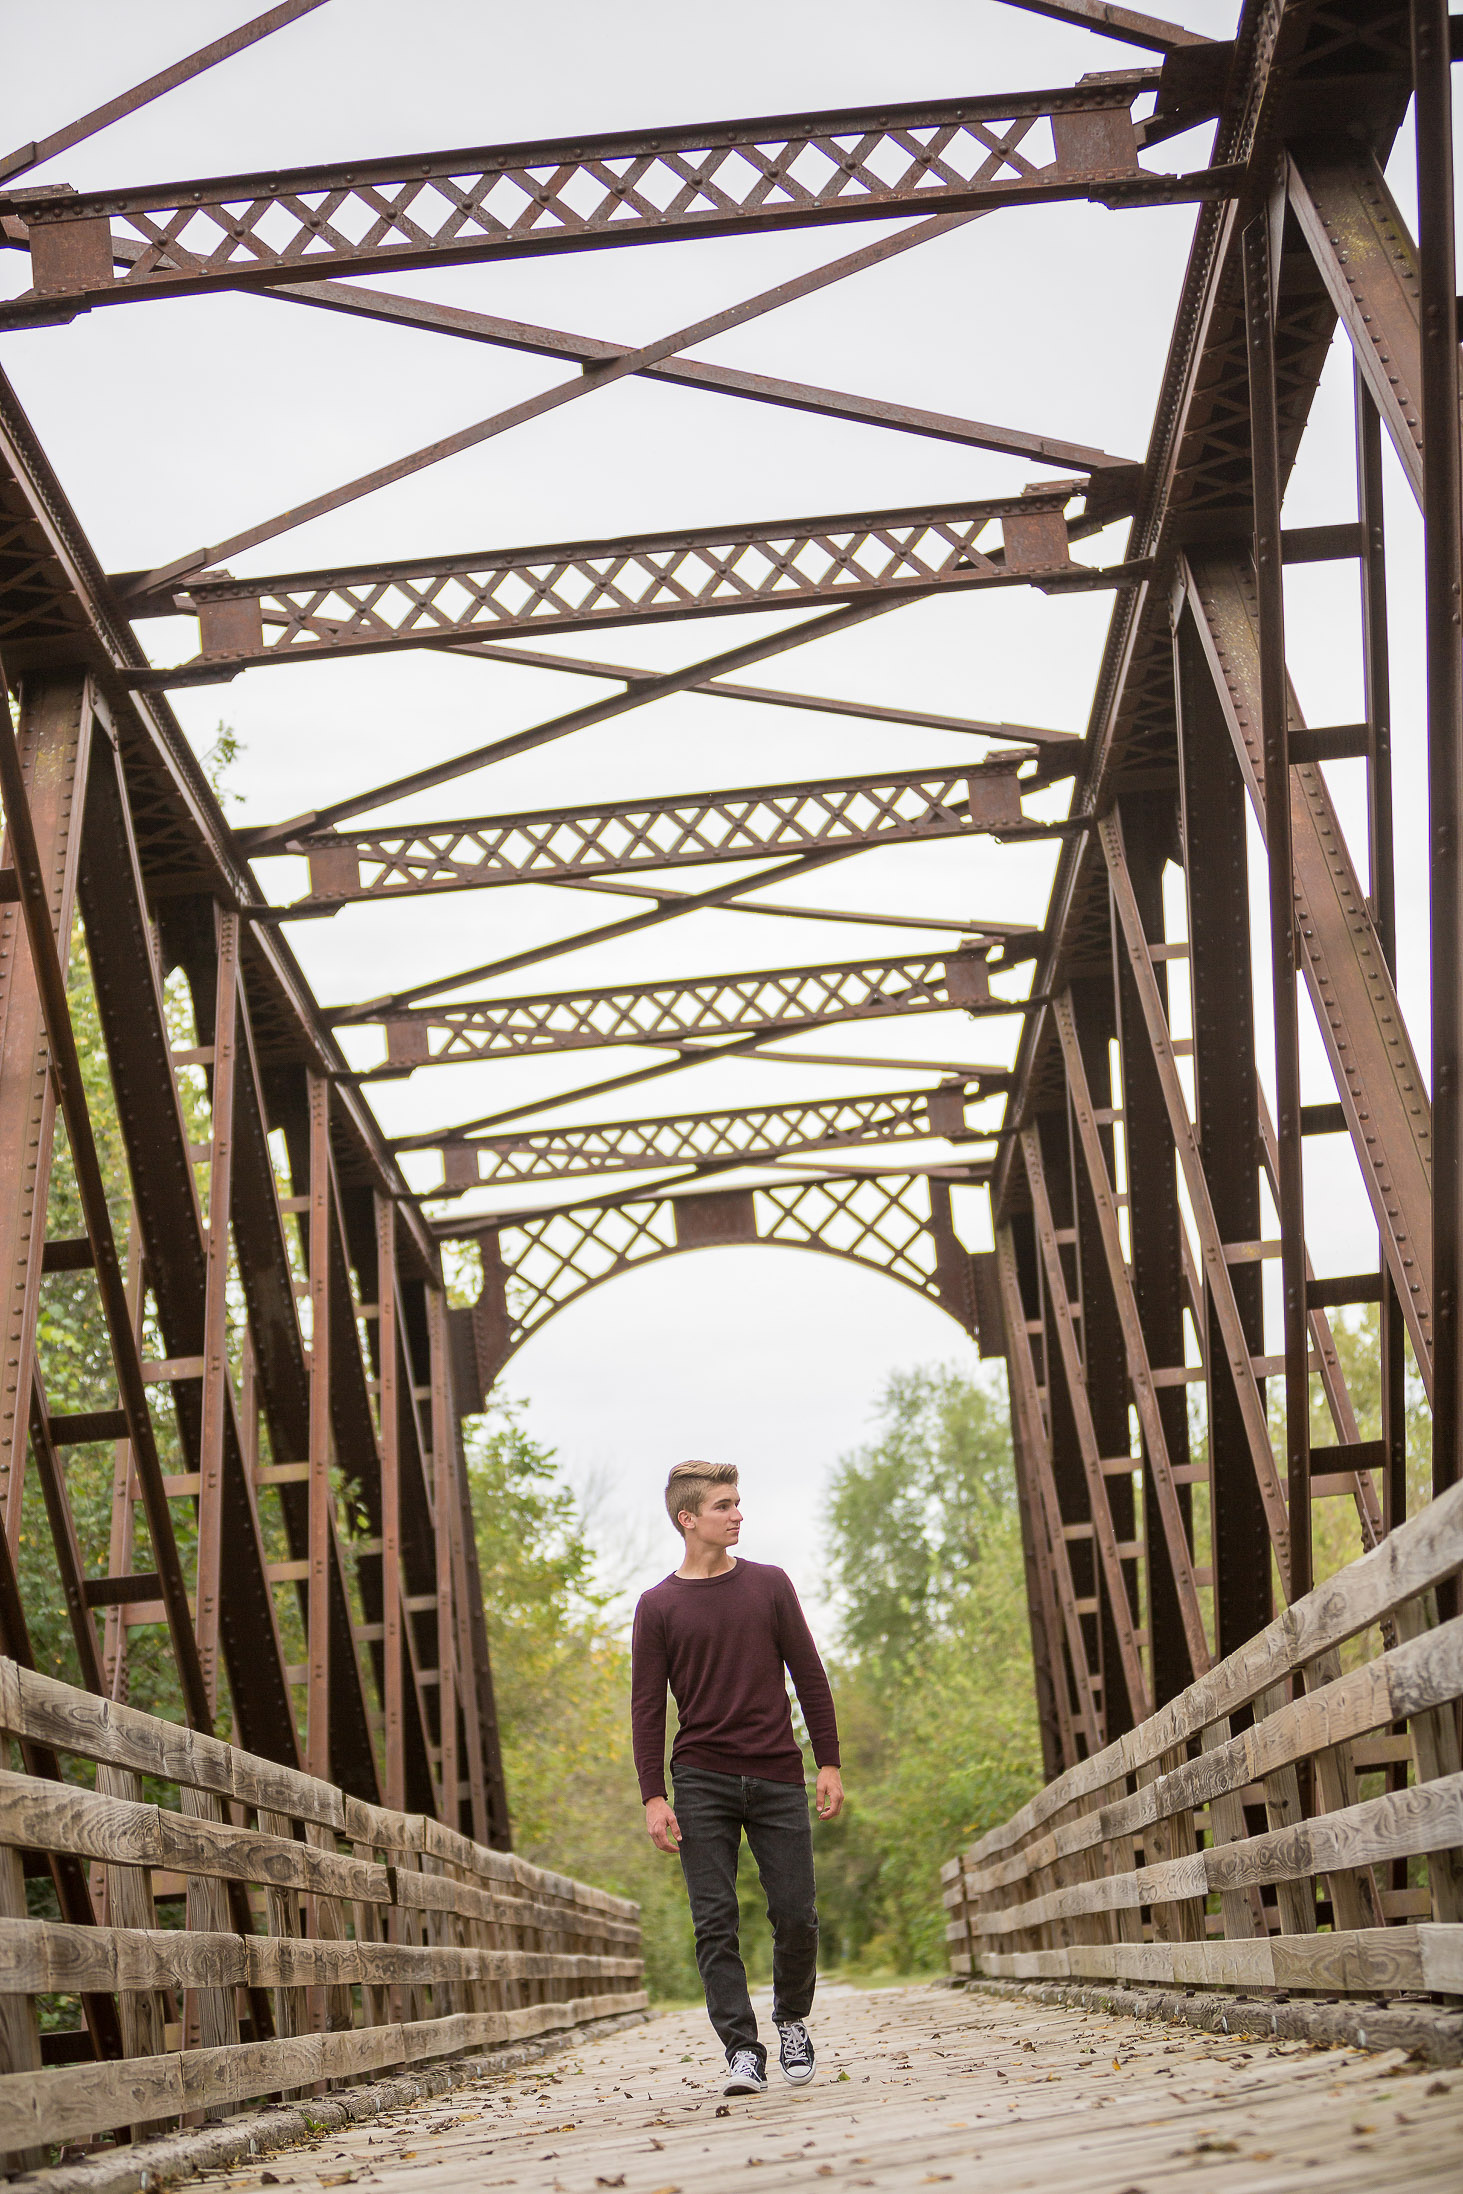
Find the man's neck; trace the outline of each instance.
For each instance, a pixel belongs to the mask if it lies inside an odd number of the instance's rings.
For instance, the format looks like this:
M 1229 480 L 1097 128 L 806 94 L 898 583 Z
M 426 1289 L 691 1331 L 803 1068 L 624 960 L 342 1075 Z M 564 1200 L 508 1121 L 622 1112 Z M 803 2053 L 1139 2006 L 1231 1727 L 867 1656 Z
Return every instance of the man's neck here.
M 687 1544 L 682 1563 L 675 1574 L 682 1579 L 709 1579 L 728 1572 L 736 1566 L 736 1559 L 726 1547 L 694 1547 Z

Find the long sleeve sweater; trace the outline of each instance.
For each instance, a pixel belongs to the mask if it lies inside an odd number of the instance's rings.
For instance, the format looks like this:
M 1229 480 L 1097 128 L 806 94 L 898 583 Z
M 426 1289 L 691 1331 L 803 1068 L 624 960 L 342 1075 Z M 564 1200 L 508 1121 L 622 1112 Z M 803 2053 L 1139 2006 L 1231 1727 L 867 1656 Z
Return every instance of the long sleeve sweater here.
M 818 1767 L 839 1764 L 837 1722 L 829 1683 L 793 1586 L 783 1569 L 738 1558 L 732 1569 L 712 1578 L 684 1579 L 672 1574 L 640 1597 L 632 1632 L 632 1734 L 642 1800 L 665 1795 L 666 1687 L 675 1698 L 679 1721 L 671 1764 L 801 1785 L 805 1767 L 793 1730 L 785 1671 L 792 1675 Z

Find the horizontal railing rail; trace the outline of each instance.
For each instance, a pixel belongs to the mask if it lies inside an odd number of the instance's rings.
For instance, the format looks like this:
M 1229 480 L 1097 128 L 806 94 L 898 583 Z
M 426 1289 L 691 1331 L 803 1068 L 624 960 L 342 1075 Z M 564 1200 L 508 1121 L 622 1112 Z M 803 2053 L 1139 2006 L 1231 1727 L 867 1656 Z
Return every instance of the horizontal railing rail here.
M 168 2122 L 620 2015 L 645 2007 L 638 1907 L 629 1901 L 476 1843 L 433 1818 L 390 1811 L 210 1736 L 100 1698 L 0 1658 L 0 1738 L 12 1761 L 61 1766 L 63 1779 L 0 1765 L 0 2146 L 14 2167 L 40 2162 L 53 2145 L 140 2135 Z M 28 1908 L 26 1878 L 78 1863 L 87 1870 L 95 1925 L 68 1924 Z
M 1009 1980 L 1072 1980 L 1367 1997 L 1411 1993 L 1463 1997 L 1463 1769 L 1458 1730 L 1463 1688 L 1463 1616 L 1439 1620 L 1438 1590 L 1463 1567 L 1463 1485 L 1458 1485 L 1311 1593 L 1145 1721 L 1067 1771 L 942 1870 L 951 1973 Z

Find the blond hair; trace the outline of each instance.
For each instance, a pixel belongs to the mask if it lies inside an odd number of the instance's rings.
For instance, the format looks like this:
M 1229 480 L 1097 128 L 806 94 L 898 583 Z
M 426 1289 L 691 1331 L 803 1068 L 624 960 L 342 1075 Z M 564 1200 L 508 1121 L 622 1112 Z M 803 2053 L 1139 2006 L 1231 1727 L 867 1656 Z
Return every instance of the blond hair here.
M 699 1460 L 678 1463 L 670 1472 L 665 1493 L 667 1513 L 674 1527 L 680 1532 L 679 1515 L 685 1511 L 699 1516 L 708 1492 L 715 1486 L 738 1485 L 738 1469 L 736 1465 L 716 1464 Z

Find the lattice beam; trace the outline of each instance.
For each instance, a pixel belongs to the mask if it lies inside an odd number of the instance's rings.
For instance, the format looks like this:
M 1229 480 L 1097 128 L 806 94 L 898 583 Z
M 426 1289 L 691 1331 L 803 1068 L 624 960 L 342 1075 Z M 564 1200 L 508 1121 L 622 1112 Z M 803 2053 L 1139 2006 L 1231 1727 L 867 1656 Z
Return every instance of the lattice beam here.
M 177 668 L 185 683 L 210 664 L 219 669 L 471 641 L 498 634 L 608 627 L 968 589 L 1035 584 L 1050 592 L 1114 587 L 1143 574 L 1125 565 L 1102 571 L 1072 562 L 1065 509 L 1086 483 L 1067 480 L 1002 499 L 758 522 L 607 540 L 553 544 L 244 579 L 225 576 L 193 581 L 182 592 L 143 597 L 133 614 L 175 615 L 180 608 L 200 618 L 200 656 Z M 143 686 L 169 683 L 175 673 L 163 669 L 140 677 Z M 984 550 L 977 543 L 996 524 L 1003 539 Z
M 1228 193 L 1239 180 L 1231 169 L 1160 175 L 1140 167 L 1137 106 L 1160 89 L 1161 71 L 1143 68 L 1074 87 L 441 152 L 84 194 L 28 192 L 15 206 L 29 222 L 33 289 L 4 309 L 4 325 L 45 324 L 97 306 L 147 297 L 416 266 L 444 265 L 633 243 L 1084 198 L 1117 206 L 1185 202 Z
M 685 1250 L 762 1243 L 841 1256 L 895 1279 L 948 1312 L 972 1334 L 978 1328 L 972 1258 L 953 1231 L 948 1181 L 915 1172 L 832 1176 L 708 1193 L 627 1197 L 451 1230 L 479 1242 L 483 1269 L 483 1288 L 472 1310 L 453 1313 L 470 1337 L 470 1352 L 484 1391 L 523 1342 L 570 1302 L 615 1276 Z
M 996 1070 L 964 1084 L 790 1104 L 570 1127 L 550 1127 L 506 1135 L 447 1134 L 436 1140 L 412 1138 L 410 1149 L 441 1151 L 446 1193 L 459 1194 L 472 1187 L 683 1165 L 713 1166 L 835 1148 L 982 1133 L 966 1128 L 966 1106 L 1003 1089 L 1007 1077 Z
M 974 835 L 1022 824 L 1017 754 L 989 764 L 732 790 L 586 810 L 560 809 L 346 833 L 311 833 L 287 840 L 283 850 L 309 858 L 312 893 L 297 908 L 361 899 L 381 899 L 497 885 L 553 882 L 787 854 Z
M 419 1066 L 610 1045 L 678 1045 L 733 1033 L 788 1031 L 848 1020 L 953 1010 L 1021 1014 L 1026 1005 L 990 997 L 985 958 L 978 952 L 883 962 L 859 962 L 759 971 L 639 987 L 575 992 L 412 1008 L 385 1021 L 389 1069 L 400 1073 Z

